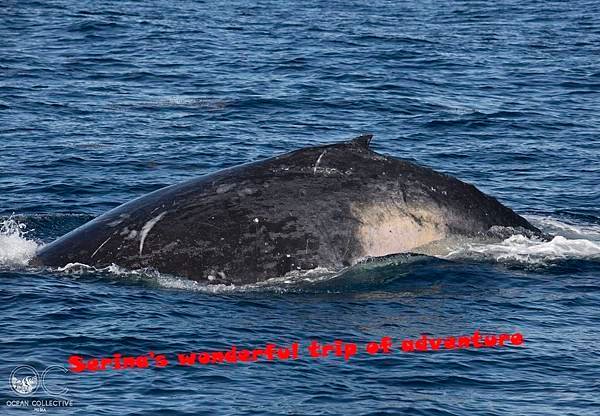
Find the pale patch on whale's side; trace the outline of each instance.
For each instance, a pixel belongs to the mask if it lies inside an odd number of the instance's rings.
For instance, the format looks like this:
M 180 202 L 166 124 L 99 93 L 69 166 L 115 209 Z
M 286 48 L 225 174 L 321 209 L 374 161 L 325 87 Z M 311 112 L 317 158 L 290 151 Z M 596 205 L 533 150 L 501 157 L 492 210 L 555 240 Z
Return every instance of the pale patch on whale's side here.
M 377 257 L 410 251 L 416 248 L 446 238 L 446 227 L 441 223 L 439 214 L 427 209 L 420 208 L 410 209 L 409 212 L 392 203 L 385 204 L 379 203 L 365 205 L 354 204 L 351 209 L 360 224 L 358 228 L 357 237 L 363 248 L 363 256 Z

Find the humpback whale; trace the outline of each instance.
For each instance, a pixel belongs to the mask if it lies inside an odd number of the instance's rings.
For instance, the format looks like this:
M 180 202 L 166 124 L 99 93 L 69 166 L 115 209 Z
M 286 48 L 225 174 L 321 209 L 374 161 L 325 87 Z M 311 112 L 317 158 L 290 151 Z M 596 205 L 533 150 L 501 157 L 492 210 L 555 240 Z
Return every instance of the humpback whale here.
M 368 258 L 410 252 L 454 236 L 483 237 L 509 233 L 542 234 L 539 230 L 509 208 L 470 185 L 450 176 L 405 160 L 379 154 L 369 147 L 373 135 L 363 135 L 350 141 L 301 149 L 270 158 L 222 170 L 155 191 L 111 210 L 41 248 L 30 264 L 58 267 L 73 263 L 102 267 L 114 264 L 130 269 L 149 268 L 207 283 L 251 283 L 319 267 L 337 271 Z

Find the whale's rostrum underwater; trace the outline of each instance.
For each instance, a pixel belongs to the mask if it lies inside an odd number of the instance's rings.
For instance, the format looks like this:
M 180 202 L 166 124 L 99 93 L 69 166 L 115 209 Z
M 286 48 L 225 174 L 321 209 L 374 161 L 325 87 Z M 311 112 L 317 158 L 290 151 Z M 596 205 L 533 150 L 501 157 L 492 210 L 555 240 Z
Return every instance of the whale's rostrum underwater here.
M 302 149 L 271 158 L 223 170 L 153 192 L 113 209 L 40 249 L 31 264 L 57 267 L 76 262 L 98 267 L 114 264 L 130 269 L 149 268 L 207 283 L 251 283 L 319 267 L 336 271 L 355 264 L 363 259 L 417 251 L 421 247 L 453 237 L 506 237 L 507 232 L 541 236 L 540 230 L 492 197 L 485 195 L 474 187 L 449 176 L 407 161 L 378 154 L 369 148 L 372 135 L 363 135 L 351 141 Z

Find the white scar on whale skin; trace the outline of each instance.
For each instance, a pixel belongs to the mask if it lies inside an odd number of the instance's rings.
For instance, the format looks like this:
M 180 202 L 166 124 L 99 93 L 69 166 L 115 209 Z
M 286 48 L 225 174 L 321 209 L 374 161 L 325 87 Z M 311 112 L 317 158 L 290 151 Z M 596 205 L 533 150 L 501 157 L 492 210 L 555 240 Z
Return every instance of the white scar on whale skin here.
M 156 223 L 162 219 L 167 212 L 168 211 L 166 211 L 153 218 L 145 224 L 142 228 L 140 232 L 140 240 L 139 255 L 141 255 L 143 250 L 144 243 L 147 236 L 150 231 L 155 225 Z
M 91 256 L 92 259 L 98 252 L 112 237 L 112 236 L 108 238 L 94 251 L 94 252 Z
M 322 158 L 327 152 L 326 150 L 321 153 L 316 162 L 313 169 L 313 173 L 316 174 L 317 172 L 318 165 L 320 164 Z

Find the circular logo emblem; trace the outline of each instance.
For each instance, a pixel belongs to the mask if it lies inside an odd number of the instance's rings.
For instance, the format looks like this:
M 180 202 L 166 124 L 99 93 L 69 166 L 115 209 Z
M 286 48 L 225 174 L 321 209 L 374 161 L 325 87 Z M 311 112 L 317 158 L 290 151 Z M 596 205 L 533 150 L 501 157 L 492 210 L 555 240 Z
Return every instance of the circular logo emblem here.
M 14 392 L 22 396 L 29 396 L 36 392 L 39 386 L 39 374 L 33 367 L 26 365 L 22 365 L 15 368 L 10 374 L 9 383 Z

